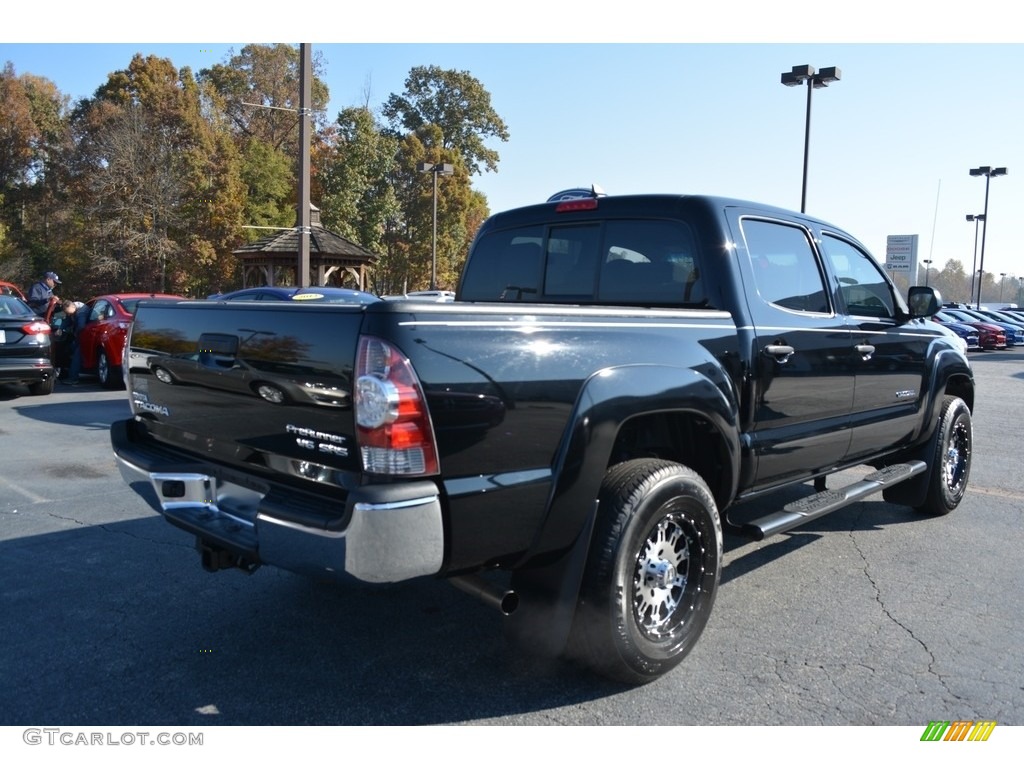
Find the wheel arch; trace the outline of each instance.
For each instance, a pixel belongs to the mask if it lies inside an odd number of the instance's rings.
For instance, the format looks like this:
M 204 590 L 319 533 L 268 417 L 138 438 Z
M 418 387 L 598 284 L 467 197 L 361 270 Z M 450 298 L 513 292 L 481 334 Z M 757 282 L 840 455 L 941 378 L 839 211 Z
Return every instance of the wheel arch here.
M 723 374 L 712 377 L 701 371 L 665 366 L 638 365 L 605 369 L 591 376 L 581 390 L 554 462 L 554 478 L 546 515 L 529 554 L 538 554 L 569 545 L 583 527 L 585 514 L 592 508 L 607 469 L 615 464 L 637 456 L 668 459 L 688 466 L 700 474 L 711 490 L 720 509 L 734 496 L 739 477 L 740 449 L 737 406 Z M 669 435 L 669 442 L 658 445 L 658 441 Z
M 513 568 L 512 586 L 523 598 L 520 608 L 508 619 L 509 638 L 551 656 L 562 652 L 568 639 L 598 509 L 597 500 L 604 476 L 617 460 L 625 460 L 625 450 L 652 449 L 655 443 L 635 437 L 647 433 L 660 421 L 677 434 L 702 434 L 715 448 L 707 454 L 721 459 L 721 466 L 706 481 L 717 501 L 727 502 L 734 495 L 739 475 L 740 447 L 737 404 L 728 379 L 720 369 L 693 370 L 667 366 L 638 365 L 605 369 L 592 375 L 583 386 L 553 462 L 554 478 L 545 516 L 529 550 Z M 674 444 L 670 461 L 695 460 L 702 447 Z M 713 462 L 704 457 L 697 462 L 706 472 Z

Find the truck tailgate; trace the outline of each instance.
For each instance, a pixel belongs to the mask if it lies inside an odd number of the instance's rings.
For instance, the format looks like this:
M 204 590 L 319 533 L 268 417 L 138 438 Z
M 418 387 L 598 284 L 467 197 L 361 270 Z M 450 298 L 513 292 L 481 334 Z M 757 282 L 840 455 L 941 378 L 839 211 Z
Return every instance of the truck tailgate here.
M 280 480 L 290 477 L 346 486 L 343 475 L 360 471 L 352 408 L 352 375 L 356 344 L 363 315 L 360 306 L 240 302 L 185 302 L 139 307 L 126 356 L 128 389 L 134 413 L 146 422 L 147 431 L 158 440 L 214 460 L 264 474 L 272 473 Z M 318 475 L 338 474 L 333 481 Z

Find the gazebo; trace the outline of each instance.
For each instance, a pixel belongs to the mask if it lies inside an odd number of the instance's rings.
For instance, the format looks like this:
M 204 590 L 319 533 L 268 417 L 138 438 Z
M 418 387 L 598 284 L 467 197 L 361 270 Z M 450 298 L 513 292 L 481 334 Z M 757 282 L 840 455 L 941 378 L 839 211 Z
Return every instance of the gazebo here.
M 344 285 L 345 277 L 352 276 L 360 290 L 366 290 L 369 283 L 369 274 L 378 256 L 360 245 L 324 228 L 320 220 L 320 209 L 311 204 L 310 263 L 311 272 L 309 284 L 314 285 Z M 233 251 L 243 266 L 243 287 L 262 285 L 298 285 L 299 234 L 297 226 L 263 238 Z

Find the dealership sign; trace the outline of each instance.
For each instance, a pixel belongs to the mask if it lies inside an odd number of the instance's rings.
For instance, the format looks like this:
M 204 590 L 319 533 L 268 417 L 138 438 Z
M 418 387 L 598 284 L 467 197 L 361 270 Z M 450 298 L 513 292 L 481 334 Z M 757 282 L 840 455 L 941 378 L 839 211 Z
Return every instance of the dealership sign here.
M 908 278 L 916 279 L 917 269 L 917 263 L 918 235 L 887 235 L 885 268 L 894 274 L 899 273 L 907 274 Z

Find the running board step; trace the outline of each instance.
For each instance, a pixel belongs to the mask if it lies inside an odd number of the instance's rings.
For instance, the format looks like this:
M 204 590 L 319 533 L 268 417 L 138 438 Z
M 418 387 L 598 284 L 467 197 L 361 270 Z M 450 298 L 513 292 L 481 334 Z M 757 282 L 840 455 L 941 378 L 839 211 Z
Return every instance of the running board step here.
M 912 461 L 907 463 L 892 465 L 876 471 L 846 487 L 823 491 L 790 503 L 782 510 L 754 520 L 744 525 L 744 533 L 755 540 L 762 540 L 766 537 L 781 533 L 837 510 L 927 470 L 927 463 L 920 461 Z

